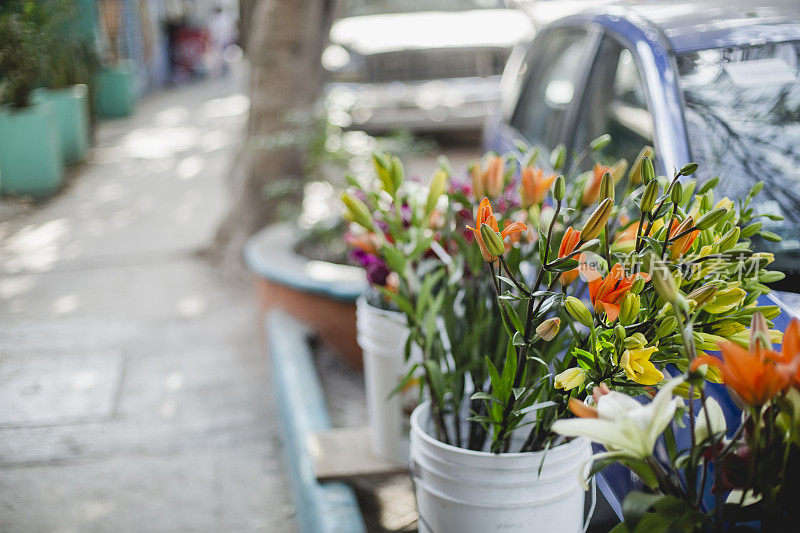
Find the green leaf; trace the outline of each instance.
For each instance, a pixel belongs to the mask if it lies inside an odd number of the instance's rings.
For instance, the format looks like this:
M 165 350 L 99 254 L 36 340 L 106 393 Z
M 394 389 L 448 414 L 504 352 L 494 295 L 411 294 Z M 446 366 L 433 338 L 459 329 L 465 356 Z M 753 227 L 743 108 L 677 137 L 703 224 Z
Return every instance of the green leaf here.
M 525 338 L 524 340 L 524 336 L 521 331 L 517 331 L 514 335 L 512 341 L 513 345 L 516 346 L 522 346 L 526 345 Z
M 623 517 L 629 528 L 635 529 L 642 518 L 660 499 L 664 498 L 664 495 L 652 494 L 647 494 L 636 491 L 631 491 L 626 497 L 623 503 L 622 509 Z
M 502 402 L 498 398 L 491 394 L 484 392 L 480 391 L 474 393 L 469 399 L 476 400 L 483 400 L 500 404 Z
M 549 243 L 547 243 L 547 238 L 545 234 L 541 228 L 537 228 L 538 236 L 539 234 L 539 239 L 538 243 L 540 264 L 545 264 L 546 258 L 545 258 L 547 247 Z
M 575 259 L 567 259 L 557 264 L 548 266 L 548 270 L 551 270 L 557 272 L 564 272 L 572 270 L 576 268 L 580 265 L 579 261 Z
M 401 311 L 410 317 L 415 317 L 414 309 L 410 301 L 405 297 L 398 293 L 390 291 L 383 287 L 380 288 L 383 295 L 388 299 L 394 302 Z
M 495 392 L 495 396 L 500 396 L 501 402 L 507 399 L 507 395 L 504 399 L 502 396 L 502 381 L 500 376 L 496 367 L 489 357 L 486 355 L 485 360 L 486 367 L 490 377 L 491 389 Z
M 386 400 L 388 400 L 392 398 L 398 393 L 406 387 L 410 383 L 415 379 L 415 373 L 417 369 L 420 365 L 419 363 L 414 363 L 404 377 L 400 381 L 396 387 L 388 394 Z
M 516 350 L 512 342 L 509 341 L 506 354 L 506 358 L 501 376 L 503 389 L 501 397 L 506 401 L 509 397 L 513 384 L 517 369 L 517 355 Z

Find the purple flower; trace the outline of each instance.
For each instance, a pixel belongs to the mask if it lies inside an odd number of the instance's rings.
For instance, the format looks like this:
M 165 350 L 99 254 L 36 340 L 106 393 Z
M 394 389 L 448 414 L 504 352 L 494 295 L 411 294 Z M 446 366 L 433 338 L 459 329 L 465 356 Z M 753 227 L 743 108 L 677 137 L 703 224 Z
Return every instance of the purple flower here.
M 385 286 L 390 270 L 384 261 L 380 258 L 372 254 L 359 250 L 352 250 L 350 256 L 354 261 L 365 269 L 368 282 L 372 285 Z

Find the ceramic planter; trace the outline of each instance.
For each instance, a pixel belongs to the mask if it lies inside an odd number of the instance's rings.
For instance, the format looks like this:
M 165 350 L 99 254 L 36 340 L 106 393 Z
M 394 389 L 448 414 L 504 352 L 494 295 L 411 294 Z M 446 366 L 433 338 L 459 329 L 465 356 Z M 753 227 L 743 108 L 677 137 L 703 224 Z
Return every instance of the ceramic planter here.
M 66 88 L 50 90 L 44 89 L 37 90 L 34 95 L 34 101 L 39 102 L 50 102 L 55 113 L 62 158 L 63 162 L 70 163 L 79 161 L 84 158 L 89 146 L 88 86 L 82 84 Z
M 590 443 L 583 439 L 576 439 L 546 451 L 502 454 L 468 450 L 445 444 L 432 437 L 429 402 L 424 402 L 411 415 L 411 437 L 410 460 L 419 514 L 419 533 L 482 533 L 498 531 L 536 531 L 560 533 L 578 533 L 583 531 L 585 492 L 580 483 L 579 472 L 592 452 Z
M 38 197 L 45 197 L 53 194 L 60 186 L 64 174 L 55 113 L 50 102 L 40 102 L 26 108 L 16 109 L 8 107 L 0 108 L 0 189 L 4 194 L 27 195 Z
M 106 118 L 124 117 L 133 114 L 136 100 L 135 94 L 134 75 L 133 65 L 129 62 L 122 62 L 112 67 L 104 67 L 95 75 L 95 89 L 94 108 L 98 116 Z
M 355 301 L 367 288 L 365 273 L 361 268 L 308 259 L 294 252 L 298 234 L 290 225 L 278 224 L 263 229 L 248 240 L 244 248 L 244 261 L 255 277 L 261 311 L 265 317 L 271 309 L 279 308 L 312 327 L 321 340 L 333 348 L 352 367 L 360 369 L 362 365 L 362 353 L 356 341 L 356 314 Z

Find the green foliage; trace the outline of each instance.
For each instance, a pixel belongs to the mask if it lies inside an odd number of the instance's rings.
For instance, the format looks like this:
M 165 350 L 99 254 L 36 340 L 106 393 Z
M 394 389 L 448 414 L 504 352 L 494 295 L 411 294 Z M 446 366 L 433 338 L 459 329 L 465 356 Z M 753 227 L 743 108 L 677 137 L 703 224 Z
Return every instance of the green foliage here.
M 39 35 L 36 23 L 33 2 L 13 2 L 14 6 L 5 6 L 0 13 L 0 105 L 7 103 L 16 108 L 23 108 L 31 105 L 31 93 L 35 89 L 43 74 L 46 54 L 46 47 Z

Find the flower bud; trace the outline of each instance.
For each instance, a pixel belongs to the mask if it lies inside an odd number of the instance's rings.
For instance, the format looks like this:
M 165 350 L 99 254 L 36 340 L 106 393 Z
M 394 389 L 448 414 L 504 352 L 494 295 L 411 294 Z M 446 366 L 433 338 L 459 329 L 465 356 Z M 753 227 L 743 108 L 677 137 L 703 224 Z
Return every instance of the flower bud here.
M 611 213 L 614 204 L 612 198 L 605 198 L 594 211 L 587 221 L 581 233 L 581 240 L 588 241 L 594 239 L 601 233 Z
M 391 161 L 391 175 L 393 186 L 394 191 L 397 191 L 402 184 L 404 177 L 404 168 L 402 163 L 400 159 L 396 156 L 392 156 Z
M 712 227 L 721 219 L 728 213 L 728 210 L 722 207 L 716 208 L 700 217 L 696 224 L 697 229 L 704 230 L 708 229 Z
M 626 337 L 626 334 L 625 329 L 621 324 L 617 324 L 614 329 L 615 336 L 620 340 L 624 341 Z
M 759 267 L 765 267 L 774 261 L 774 254 L 767 252 L 757 252 L 751 255 L 751 259 L 759 261 Z
M 602 150 L 605 147 L 612 141 L 610 134 L 604 134 L 596 138 L 591 141 L 589 146 L 592 151 Z
M 680 174 L 684 176 L 689 176 L 693 174 L 696 170 L 698 168 L 698 164 L 693 162 L 692 162 L 683 166 L 680 171 Z
M 693 300 L 698 308 L 713 300 L 717 291 L 717 286 L 713 283 L 708 283 L 696 289 L 687 295 L 687 300 Z
M 670 200 L 673 204 L 680 205 L 682 198 L 682 184 L 679 182 L 677 182 L 672 185 Z
M 713 327 L 713 333 L 722 337 L 729 337 L 738 333 L 746 329 L 745 325 L 742 324 L 733 320 L 725 320 Z
M 772 350 L 772 345 L 770 341 L 769 330 L 765 317 L 759 312 L 757 312 L 751 317 L 750 338 L 750 343 L 749 348 L 751 352 L 755 352 L 759 348 L 763 350 Z
M 642 163 L 645 156 L 651 160 L 654 154 L 654 148 L 645 145 L 639 153 L 631 168 L 629 175 L 629 179 L 632 185 L 638 185 L 642 180 Z
M 426 215 L 429 215 L 435 208 L 439 199 L 446 189 L 447 177 L 448 179 L 447 172 L 442 169 L 440 169 L 435 172 L 430 184 L 426 204 Z
M 641 199 L 640 207 L 641 213 L 649 213 L 655 206 L 659 191 L 659 183 L 655 180 L 651 180 L 647 185 Z
M 640 299 L 638 295 L 628 292 L 623 298 L 620 306 L 619 323 L 625 325 L 633 324 L 638 316 L 640 308 Z
M 392 174 L 392 159 L 386 154 L 381 154 L 375 153 L 372 157 L 376 173 L 382 185 L 383 190 L 393 196 L 395 192 L 394 181 Z
M 549 341 L 553 339 L 557 334 L 560 328 L 560 318 L 556 317 L 545 320 L 535 330 L 537 335 L 545 341 Z
M 628 163 L 626 159 L 622 158 L 615 162 L 611 167 L 609 171 L 611 174 L 613 179 L 613 183 L 616 185 L 621 179 L 628 167 Z
M 554 387 L 560 389 L 569 390 L 581 386 L 586 381 L 587 371 L 579 367 L 574 367 L 564 371 L 555 376 L 554 381 Z
M 735 226 L 734 228 L 729 231 L 720 239 L 719 244 L 719 251 L 722 252 L 726 251 L 733 247 L 739 240 L 741 230 L 739 226 Z
M 660 260 L 656 260 L 654 256 L 650 256 L 649 261 L 651 278 L 653 286 L 658 294 L 666 301 L 673 304 L 677 301 L 678 293 L 678 289 L 674 279 L 668 267 Z
M 559 175 L 555 181 L 553 192 L 554 197 L 557 202 L 563 200 L 565 193 L 565 179 L 563 175 Z
M 642 333 L 638 332 L 626 338 L 623 343 L 626 349 L 635 349 L 644 347 L 647 343 L 647 340 Z
M 608 198 L 614 200 L 615 190 L 613 177 L 610 172 L 605 172 L 602 177 L 601 181 L 600 190 L 600 199 L 602 200 Z
M 630 292 L 637 295 L 640 294 L 643 289 L 646 282 L 643 277 L 639 276 L 634 281 L 630 289 Z
M 653 181 L 655 178 L 655 172 L 651 158 L 647 156 L 642 158 L 641 169 L 641 174 L 642 182 L 646 185 Z
M 491 255 L 497 257 L 503 255 L 505 251 L 505 246 L 501 235 L 495 231 L 487 224 L 483 223 L 480 230 L 482 239 L 487 250 Z
M 563 167 L 566 162 L 566 158 L 567 152 L 565 144 L 559 144 L 551 153 L 550 159 L 551 165 L 555 171 L 559 170 Z
M 587 327 L 591 327 L 593 324 L 593 319 L 591 314 L 585 305 L 577 298 L 571 296 L 566 298 L 564 305 L 567 311 L 572 318 L 581 324 Z
M 375 230 L 370 211 L 364 202 L 349 193 L 343 193 L 340 198 L 345 205 L 346 209 L 345 217 L 354 222 L 360 225 L 366 229 L 374 232 Z
M 718 290 L 715 295 L 713 300 L 704 306 L 704 311 L 714 314 L 721 314 L 729 311 L 738 306 L 745 297 L 746 293 L 743 289 L 736 287 L 729 287 L 723 290 Z
M 656 337 L 660 339 L 675 332 L 677 325 L 677 319 L 673 316 L 668 316 L 661 322 L 657 328 L 656 333 Z

